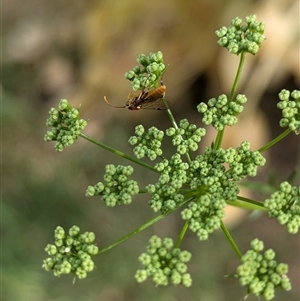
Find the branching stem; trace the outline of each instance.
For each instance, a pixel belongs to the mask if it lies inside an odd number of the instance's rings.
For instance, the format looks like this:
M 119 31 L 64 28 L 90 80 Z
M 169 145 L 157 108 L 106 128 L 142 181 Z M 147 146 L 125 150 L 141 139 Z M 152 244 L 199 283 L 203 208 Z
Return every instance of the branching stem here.
M 277 143 L 284 138 L 293 131 L 289 129 L 286 129 L 284 132 L 279 135 L 269 142 L 264 146 L 257 150 L 261 153 L 268 149 Z
M 240 57 L 240 61 L 239 64 L 235 78 L 230 94 L 228 102 L 228 104 L 232 101 L 236 92 L 238 83 L 241 75 L 242 70 L 246 55 L 246 52 L 242 52 Z M 214 145 L 214 149 L 217 149 L 221 147 L 222 142 L 224 134 L 225 127 L 220 131 L 218 132 Z
M 223 231 L 229 242 L 239 258 L 240 260 L 242 256 L 242 254 L 239 249 L 232 237 L 226 226 L 225 226 L 223 222 L 221 222 L 221 228 Z
M 154 169 L 155 168 L 133 157 L 129 156 L 124 153 L 109 146 L 98 141 L 97 141 L 90 137 L 82 133 L 79 136 L 94 144 L 107 150 L 117 155 L 135 163 L 139 165 L 157 173 L 159 173 L 158 171 Z
M 104 248 L 99 250 L 98 254 L 100 254 L 112 249 L 113 248 L 125 241 L 131 238 L 132 236 L 137 234 L 164 218 L 179 208 L 191 200 L 189 199 L 187 199 L 179 206 L 175 209 L 168 212 L 155 217 L 137 228 L 132 231 L 126 235 L 122 237 L 118 240 Z

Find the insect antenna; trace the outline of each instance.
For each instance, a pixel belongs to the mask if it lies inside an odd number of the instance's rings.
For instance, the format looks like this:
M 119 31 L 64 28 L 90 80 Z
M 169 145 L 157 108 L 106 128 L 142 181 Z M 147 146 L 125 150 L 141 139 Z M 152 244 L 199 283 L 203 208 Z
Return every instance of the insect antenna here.
M 128 105 L 120 106 L 115 106 L 109 103 L 105 95 L 104 97 L 104 101 L 110 106 L 114 108 L 126 108 L 127 106 Z

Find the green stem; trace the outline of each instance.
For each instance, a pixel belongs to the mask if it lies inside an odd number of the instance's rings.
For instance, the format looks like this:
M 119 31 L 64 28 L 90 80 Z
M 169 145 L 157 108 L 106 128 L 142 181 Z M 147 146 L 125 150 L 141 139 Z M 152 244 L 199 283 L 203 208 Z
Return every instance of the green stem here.
M 221 146 L 224 134 L 224 132 L 225 128 L 224 128 L 220 131 L 218 131 L 217 137 L 216 137 L 214 145 L 214 149 L 216 150 L 220 148 Z
M 167 100 L 164 98 L 162 98 L 162 100 L 167 110 L 167 113 L 172 125 L 173 125 L 174 128 L 177 129 L 179 128 L 173 115 L 168 104 Z M 190 154 L 186 153 L 187 158 L 189 162 L 190 163 L 191 163 L 191 159 Z
M 188 229 L 188 221 L 186 221 L 180 233 L 176 242 L 175 246 L 177 249 L 180 245 L 184 237 L 186 232 Z M 186 196 L 187 202 L 191 201 L 194 197 L 188 196 L 188 198 L 186 194 Z
M 179 247 L 184 237 L 186 232 L 188 229 L 188 221 L 186 221 L 178 237 L 177 241 L 175 245 L 175 247 Z M 194 199 L 194 196 L 187 196 L 187 194 L 184 196 L 187 198 L 187 202 L 188 202 Z M 198 199 L 196 203 L 199 204 L 200 200 L 200 197 L 198 197 Z
M 125 241 L 132 237 L 134 235 L 138 233 L 147 228 L 153 224 L 164 218 L 168 214 L 162 214 L 150 220 L 141 226 L 132 231 L 126 235 L 122 237 L 118 240 L 108 246 L 104 248 L 99 250 L 98 254 L 100 254 L 112 249 L 113 248 Z
M 99 250 L 98 253 L 99 254 L 103 253 L 109 250 L 110 250 L 118 245 L 132 237 L 133 235 L 137 234 L 142 231 L 149 227 L 160 220 L 164 218 L 179 208 L 191 200 L 189 199 L 181 203 L 177 208 L 173 210 L 155 217 L 137 228 L 132 231 L 126 235 L 122 237 L 113 243 L 104 248 Z
M 264 146 L 257 150 L 261 153 L 277 143 L 284 138 L 293 131 L 289 129 L 286 129 L 284 132 L 279 135 L 269 142 Z
M 268 195 L 274 192 L 276 189 L 272 183 L 271 184 L 270 180 L 269 178 L 267 185 L 266 183 L 257 182 L 253 181 L 243 181 L 239 183 L 239 185 L 248 189 L 249 190 L 250 190 L 264 194 L 268 194 Z
M 228 104 L 233 101 L 234 96 L 236 92 L 238 83 L 241 75 L 242 70 L 246 55 L 246 52 L 242 52 L 240 57 L 240 61 L 239 64 L 235 78 L 230 94 L 228 101 Z M 215 140 L 214 147 L 214 149 L 217 149 L 221 147 L 221 144 L 223 139 L 225 127 L 220 131 L 219 131 Z
M 227 204 L 232 206 L 244 209 L 252 210 L 256 210 L 267 211 L 267 210 L 261 202 L 255 201 L 251 199 L 239 196 L 238 195 L 237 200 L 231 201 L 226 201 Z
M 188 222 L 186 221 L 179 235 L 175 245 L 175 248 L 179 248 L 180 245 L 184 237 L 186 232 L 188 229 Z
M 221 228 L 223 231 L 229 242 L 239 258 L 241 259 L 242 255 L 242 254 L 239 249 L 232 237 L 230 233 L 224 224 L 222 220 L 221 224 Z
M 231 91 L 229 98 L 229 104 L 233 99 L 234 95 L 237 89 L 237 87 L 241 74 L 242 70 L 246 55 L 246 52 L 242 52 L 241 55 L 239 64 L 236 76 Z
M 106 145 L 93 139 L 90 137 L 82 133 L 79 136 L 94 144 L 103 148 L 117 155 L 135 163 L 146 168 L 150 170 L 158 173 L 158 171 L 154 169 L 155 168 L 133 157 L 129 156 L 124 153 Z
M 174 117 L 171 111 L 166 99 L 164 98 L 162 98 L 162 100 L 164 104 L 165 108 L 166 106 L 168 116 L 172 124 L 175 129 L 178 129 L 178 126 Z

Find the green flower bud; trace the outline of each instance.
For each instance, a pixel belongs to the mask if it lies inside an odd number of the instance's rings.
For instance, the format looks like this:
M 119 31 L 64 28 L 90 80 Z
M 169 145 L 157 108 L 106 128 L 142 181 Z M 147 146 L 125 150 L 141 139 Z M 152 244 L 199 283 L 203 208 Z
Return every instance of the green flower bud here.
M 86 191 L 85 195 L 88 197 L 94 196 L 95 192 L 95 188 L 92 186 L 88 186 L 87 190 Z
M 93 243 L 94 239 L 95 241 L 95 234 L 92 232 L 86 232 L 80 235 L 81 239 L 84 243 L 90 244 Z
M 84 271 L 89 272 L 93 271 L 94 267 L 95 267 L 94 262 L 90 259 L 86 259 L 88 260 L 84 260 L 81 265 Z
M 59 110 L 64 111 L 67 109 L 71 108 L 70 107 L 69 103 L 67 99 L 61 99 L 59 105 Z
M 173 240 L 171 238 L 167 238 L 167 237 L 163 239 L 163 246 L 168 249 L 169 249 L 173 248 L 174 244 Z
M 162 62 L 163 60 L 163 53 L 160 51 L 159 51 L 156 53 L 156 57 L 158 62 Z
M 275 296 L 274 288 L 267 288 L 269 289 L 265 289 L 263 293 L 263 295 L 265 299 L 266 300 L 270 300 L 274 298 Z
M 53 268 L 55 263 L 54 262 L 52 258 L 48 258 L 44 260 L 43 263 L 42 268 L 43 268 L 47 271 L 53 270 L 51 269 Z
M 135 76 L 135 72 L 131 70 L 131 71 L 126 72 L 125 74 L 125 78 L 129 80 L 132 80 Z
M 57 252 L 57 247 L 55 245 L 49 244 L 48 244 L 45 249 L 45 250 L 48 254 L 49 255 L 55 255 Z
M 150 245 L 155 248 L 157 248 L 161 247 L 162 243 L 161 237 L 160 239 L 159 237 L 155 235 L 151 237 L 149 241 Z
M 69 274 L 71 271 L 72 267 L 70 263 L 66 260 L 64 260 L 60 267 L 60 273 L 63 274 Z
M 215 31 L 215 34 L 220 38 L 226 35 L 227 33 L 227 28 L 223 26 L 221 29 Z
M 186 287 L 190 287 L 192 285 L 192 281 L 191 277 L 189 273 L 186 273 L 182 275 L 182 284 Z
M 64 239 L 65 237 L 65 232 L 63 228 L 59 226 L 55 229 L 54 234 L 55 238 L 58 239 Z
M 147 66 L 149 63 L 145 54 L 142 54 L 138 56 L 137 61 L 138 63 L 144 66 Z
M 143 270 L 137 270 L 135 276 L 136 281 L 140 283 L 145 281 L 147 278 L 147 271 Z
M 174 136 L 176 132 L 175 128 L 172 127 L 166 130 L 166 135 L 169 136 Z
M 240 18 L 236 17 L 237 18 L 234 18 L 231 22 L 232 25 L 237 28 L 241 28 L 240 27 L 242 23 L 242 20 Z
M 281 264 L 278 264 L 276 268 L 276 272 L 280 275 L 284 275 L 288 273 L 288 265 L 283 263 L 279 263 Z
M 253 239 L 255 240 L 252 240 L 250 244 L 251 244 L 252 249 L 257 252 L 259 252 L 263 250 L 264 248 L 264 243 L 261 241 L 257 239 Z
M 80 279 L 85 279 L 87 276 L 87 271 L 85 271 L 82 267 L 78 267 L 75 272 L 75 273 L 79 280 Z
M 286 291 L 288 291 L 292 289 L 292 288 L 289 278 L 286 277 L 288 276 L 283 275 L 281 279 L 281 287 Z

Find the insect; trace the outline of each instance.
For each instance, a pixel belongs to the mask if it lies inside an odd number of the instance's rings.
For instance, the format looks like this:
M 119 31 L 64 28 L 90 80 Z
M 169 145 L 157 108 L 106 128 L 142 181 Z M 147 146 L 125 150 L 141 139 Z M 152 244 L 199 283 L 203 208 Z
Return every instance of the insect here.
M 161 84 L 160 87 L 149 90 L 144 89 L 140 92 L 139 93 L 135 93 L 132 91 L 129 93 L 127 103 L 123 106 L 115 106 L 109 103 L 106 97 L 104 95 L 104 99 L 107 104 L 112 107 L 117 108 L 127 108 L 130 110 L 150 109 L 155 110 L 161 110 L 165 109 L 163 102 L 161 100 L 165 95 L 166 87 L 161 80 Z

